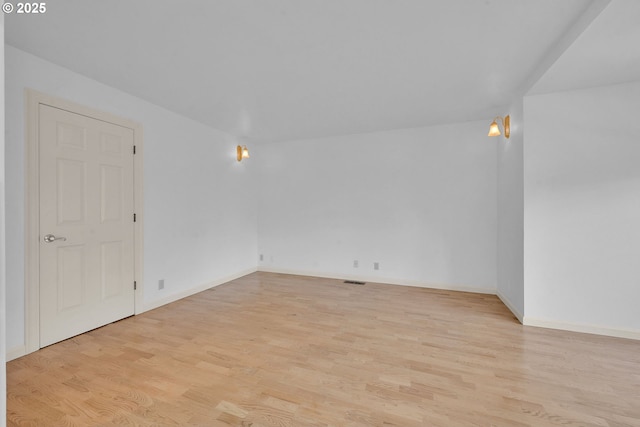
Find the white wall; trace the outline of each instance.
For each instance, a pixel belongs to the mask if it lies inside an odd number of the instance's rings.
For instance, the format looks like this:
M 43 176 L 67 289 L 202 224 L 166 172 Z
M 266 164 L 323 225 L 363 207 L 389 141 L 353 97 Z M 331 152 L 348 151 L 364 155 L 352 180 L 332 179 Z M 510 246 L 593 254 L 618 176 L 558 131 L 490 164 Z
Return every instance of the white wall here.
M 511 124 L 511 134 L 509 140 L 502 136 L 498 137 L 498 151 L 497 172 L 498 176 L 497 191 L 498 206 L 497 211 L 497 293 L 503 301 L 522 322 L 524 314 L 523 229 L 523 137 L 524 127 L 523 100 L 520 96 L 517 101 L 512 104 L 507 112 L 510 116 Z
M 6 315 L 5 292 L 6 285 L 5 280 L 5 182 L 5 169 L 4 165 L 5 149 L 5 136 L 4 128 L 5 117 L 4 113 L 5 107 L 4 84 L 0 88 L 0 427 L 6 426 L 6 367 L 5 363 L 6 347 Z M 4 14 L 0 18 L 0 81 L 4 81 Z
M 524 229 L 526 324 L 533 324 L 640 338 L 640 222 L 640 82 L 525 97 L 524 111 L 526 118 L 524 169 L 525 206 Z
M 386 282 L 496 292 L 496 140 L 486 136 L 488 121 L 458 124 L 270 144 L 256 151 L 260 166 L 258 217 L 259 252 L 265 256 L 259 267 L 265 270 L 382 281 Z M 373 262 L 380 262 L 380 271 L 373 270 Z M 353 268 L 353 260 L 359 260 L 359 268 Z
M 218 283 L 254 270 L 257 244 L 255 195 L 252 162 L 238 163 L 235 159 L 236 142 L 228 135 L 111 88 L 6 45 L 6 90 L 7 256 L 7 343 L 10 353 L 24 344 L 24 137 L 24 88 L 30 88 L 128 118 L 142 124 L 144 131 L 144 305 L 152 307 L 203 287 L 212 282 Z M 165 290 L 157 290 L 158 279 L 165 279 Z

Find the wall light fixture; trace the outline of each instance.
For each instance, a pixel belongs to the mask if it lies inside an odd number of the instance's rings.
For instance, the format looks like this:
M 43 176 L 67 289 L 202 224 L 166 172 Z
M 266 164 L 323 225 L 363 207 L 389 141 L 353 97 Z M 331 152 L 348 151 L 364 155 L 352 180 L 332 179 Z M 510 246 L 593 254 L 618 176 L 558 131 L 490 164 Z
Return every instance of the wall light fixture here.
M 249 152 L 246 146 L 242 146 L 238 145 L 237 148 L 237 161 L 239 162 L 246 158 L 249 158 Z
M 499 116 L 494 119 L 490 126 L 488 136 L 497 136 L 501 135 L 501 133 L 498 124 L 498 120 L 500 121 L 504 130 L 504 135 L 507 140 L 510 136 L 510 116 L 508 115 L 503 118 Z

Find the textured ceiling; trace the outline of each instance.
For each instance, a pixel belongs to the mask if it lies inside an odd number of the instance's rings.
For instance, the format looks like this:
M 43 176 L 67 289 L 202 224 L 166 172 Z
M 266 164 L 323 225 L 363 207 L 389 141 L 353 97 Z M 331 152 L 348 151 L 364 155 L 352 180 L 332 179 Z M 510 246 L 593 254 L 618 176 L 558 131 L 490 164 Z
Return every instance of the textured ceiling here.
M 89 77 L 216 128 L 252 141 L 288 140 L 490 118 L 501 112 L 525 83 L 537 65 L 593 2 L 583 0 L 184 0 L 59 0 L 47 3 L 48 11 L 41 16 L 6 15 L 6 43 Z

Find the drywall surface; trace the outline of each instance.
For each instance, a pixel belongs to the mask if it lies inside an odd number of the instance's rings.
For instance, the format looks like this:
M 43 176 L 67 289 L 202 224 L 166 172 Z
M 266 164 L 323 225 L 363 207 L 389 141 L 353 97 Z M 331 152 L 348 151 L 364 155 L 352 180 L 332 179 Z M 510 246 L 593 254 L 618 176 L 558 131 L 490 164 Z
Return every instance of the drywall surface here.
M 5 172 L 4 159 L 5 155 L 4 126 L 5 117 L 4 112 L 5 106 L 4 85 L 0 89 L 0 426 L 6 426 L 6 370 L 5 366 L 6 346 L 6 304 L 5 291 L 6 287 L 5 238 Z M 4 16 L 0 16 L 0 81 L 4 81 Z
M 640 262 L 640 120 L 640 82 L 629 83 L 525 97 L 524 111 L 526 118 L 524 161 L 524 226 L 525 323 L 554 325 L 561 328 L 604 332 L 625 336 L 624 331 L 635 332 L 640 338 Z
M 497 190 L 497 284 L 497 291 L 499 296 L 522 322 L 524 314 L 524 301 L 523 240 L 524 236 L 523 225 L 523 142 L 524 122 L 522 97 L 511 105 L 508 112 L 511 122 L 511 134 L 509 140 L 502 136 L 498 137 L 497 170 L 498 179 Z
M 496 140 L 486 136 L 489 121 L 457 124 L 269 144 L 256 151 L 261 161 L 258 200 L 258 218 L 259 252 L 263 257 L 259 269 L 336 277 L 348 277 L 394 283 L 496 292 Z
M 172 298 L 254 269 L 257 244 L 255 198 L 251 162 L 238 163 L 235 158 L 236 141 L 228 135 L 178 115 L 6 45 L 6 92 L 7 262 L 7 344 L 9 351 L 24 344 L 24 194 L 25 182 L 24 89 L 30 88 L 133 120 L 143 125 L 144 138 L 144 306 L 152 307 Z M 165 289 L 158 290 L 159 279 L 164 279 Z

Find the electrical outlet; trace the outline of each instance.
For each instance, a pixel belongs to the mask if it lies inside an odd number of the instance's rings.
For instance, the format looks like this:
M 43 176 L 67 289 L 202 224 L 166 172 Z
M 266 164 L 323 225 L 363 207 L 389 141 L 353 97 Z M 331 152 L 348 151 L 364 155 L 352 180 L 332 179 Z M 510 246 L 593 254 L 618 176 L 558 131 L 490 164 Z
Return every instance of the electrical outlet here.
M 264 261 L 264 255 L 262 254 L 259 255 L 259 260 L 262 261 Z
M 374 270 L 379 270 L 379 262 L 374 262 Z
M 354 268 L 358 268 L 359 266 L 359 262 L 358 260 L 354 260 L 353 262 L 353 266 Z
M 164 289 L 165 286 L 164 279 L 160 279 L 158 282 L 158 289 L 160 290 Z

